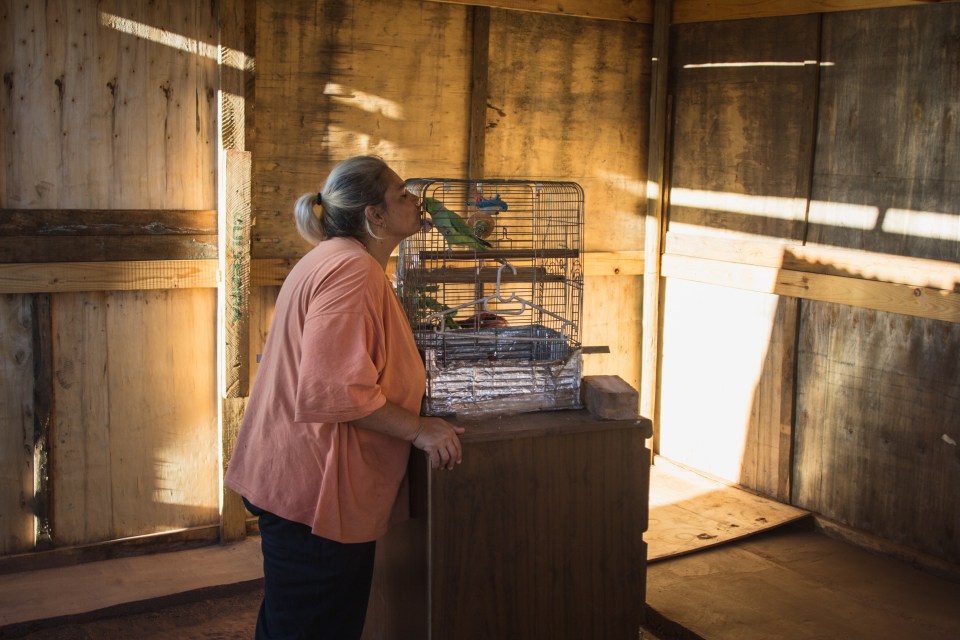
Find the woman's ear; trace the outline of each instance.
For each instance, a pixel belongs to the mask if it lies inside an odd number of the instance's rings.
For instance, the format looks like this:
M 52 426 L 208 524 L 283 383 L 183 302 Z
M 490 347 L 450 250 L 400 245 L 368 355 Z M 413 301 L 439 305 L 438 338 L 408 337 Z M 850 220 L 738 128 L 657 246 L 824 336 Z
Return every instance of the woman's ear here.
M 367 205 L 364 210 L 364 214 L 368 222 L 372 226 L 381 226 L 383 223 L 384 212 L 382 206 L 378 205 Z

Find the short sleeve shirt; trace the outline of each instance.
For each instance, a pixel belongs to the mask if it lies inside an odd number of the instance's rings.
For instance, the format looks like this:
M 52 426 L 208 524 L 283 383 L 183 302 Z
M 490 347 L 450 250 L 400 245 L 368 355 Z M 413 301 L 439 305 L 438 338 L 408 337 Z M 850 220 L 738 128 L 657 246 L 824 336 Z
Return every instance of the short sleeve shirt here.
M 407 319 L 383 270 L 357 239 L 333 238 L 321 242 L 294 267 L 281 288 L 253 388 L 224 483 L 257 506 L 289 520 L 309 525 L 314 534 L 344 543 L 365 542 L 381 537 L 385 532 L 406 470 L 411 445 L 407 441 L 353 425 L 351 421 L 365 417 L 389 401 L 419 415 L 426 374 Z

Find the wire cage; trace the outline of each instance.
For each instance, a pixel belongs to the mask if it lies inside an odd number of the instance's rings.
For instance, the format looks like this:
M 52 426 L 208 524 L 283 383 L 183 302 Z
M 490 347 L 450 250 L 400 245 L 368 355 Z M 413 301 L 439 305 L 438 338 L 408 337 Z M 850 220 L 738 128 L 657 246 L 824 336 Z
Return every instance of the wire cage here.
M 583 224 L 583 191 L 577 183 L 511 180 L 409 179 L 406 188 L 422 199 L 427 221 L 422 231 L 401 242 L 397 269 L 398 293 L 427 366 L 427 391 L 423 407 L 425 415 L 468 415 L 503 414 L 580 406 L 582 290 L 581 243 Z

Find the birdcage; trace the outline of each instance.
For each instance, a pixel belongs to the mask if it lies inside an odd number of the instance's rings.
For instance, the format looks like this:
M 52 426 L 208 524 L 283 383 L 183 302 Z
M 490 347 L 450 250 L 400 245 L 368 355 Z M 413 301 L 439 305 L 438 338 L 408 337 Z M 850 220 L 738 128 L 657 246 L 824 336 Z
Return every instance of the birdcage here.
M 511 180 L 414 179 L 407 182 L 408 189 L 422 199 L 427 223 L 421 231 L 401 243 L 397 269 L 398 292 L 427 367 L 427 388 L 423 409 L 425 414 L 472 416 L 579 407 L 582 358 L 579 329 L 582 309 L 581 239 L 583 223 L 583 191 L 577 183 Z

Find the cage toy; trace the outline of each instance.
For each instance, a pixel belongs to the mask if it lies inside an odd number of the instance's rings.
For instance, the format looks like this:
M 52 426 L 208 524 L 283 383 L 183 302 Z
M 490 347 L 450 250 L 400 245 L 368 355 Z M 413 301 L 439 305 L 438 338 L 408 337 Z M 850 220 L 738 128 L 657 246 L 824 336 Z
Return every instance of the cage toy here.
M 428 372 L 423 414 L 477 416 L 580 407 L 582 356 L 579 330 L 582 311 L 581 239 L 583 224 L 583 191 L 577 183 L 513 180 L 409 179 L 406 187 L 421 199 L 425 214 L 424 229 L 401 242 L 397 264 L 397 289 Z

